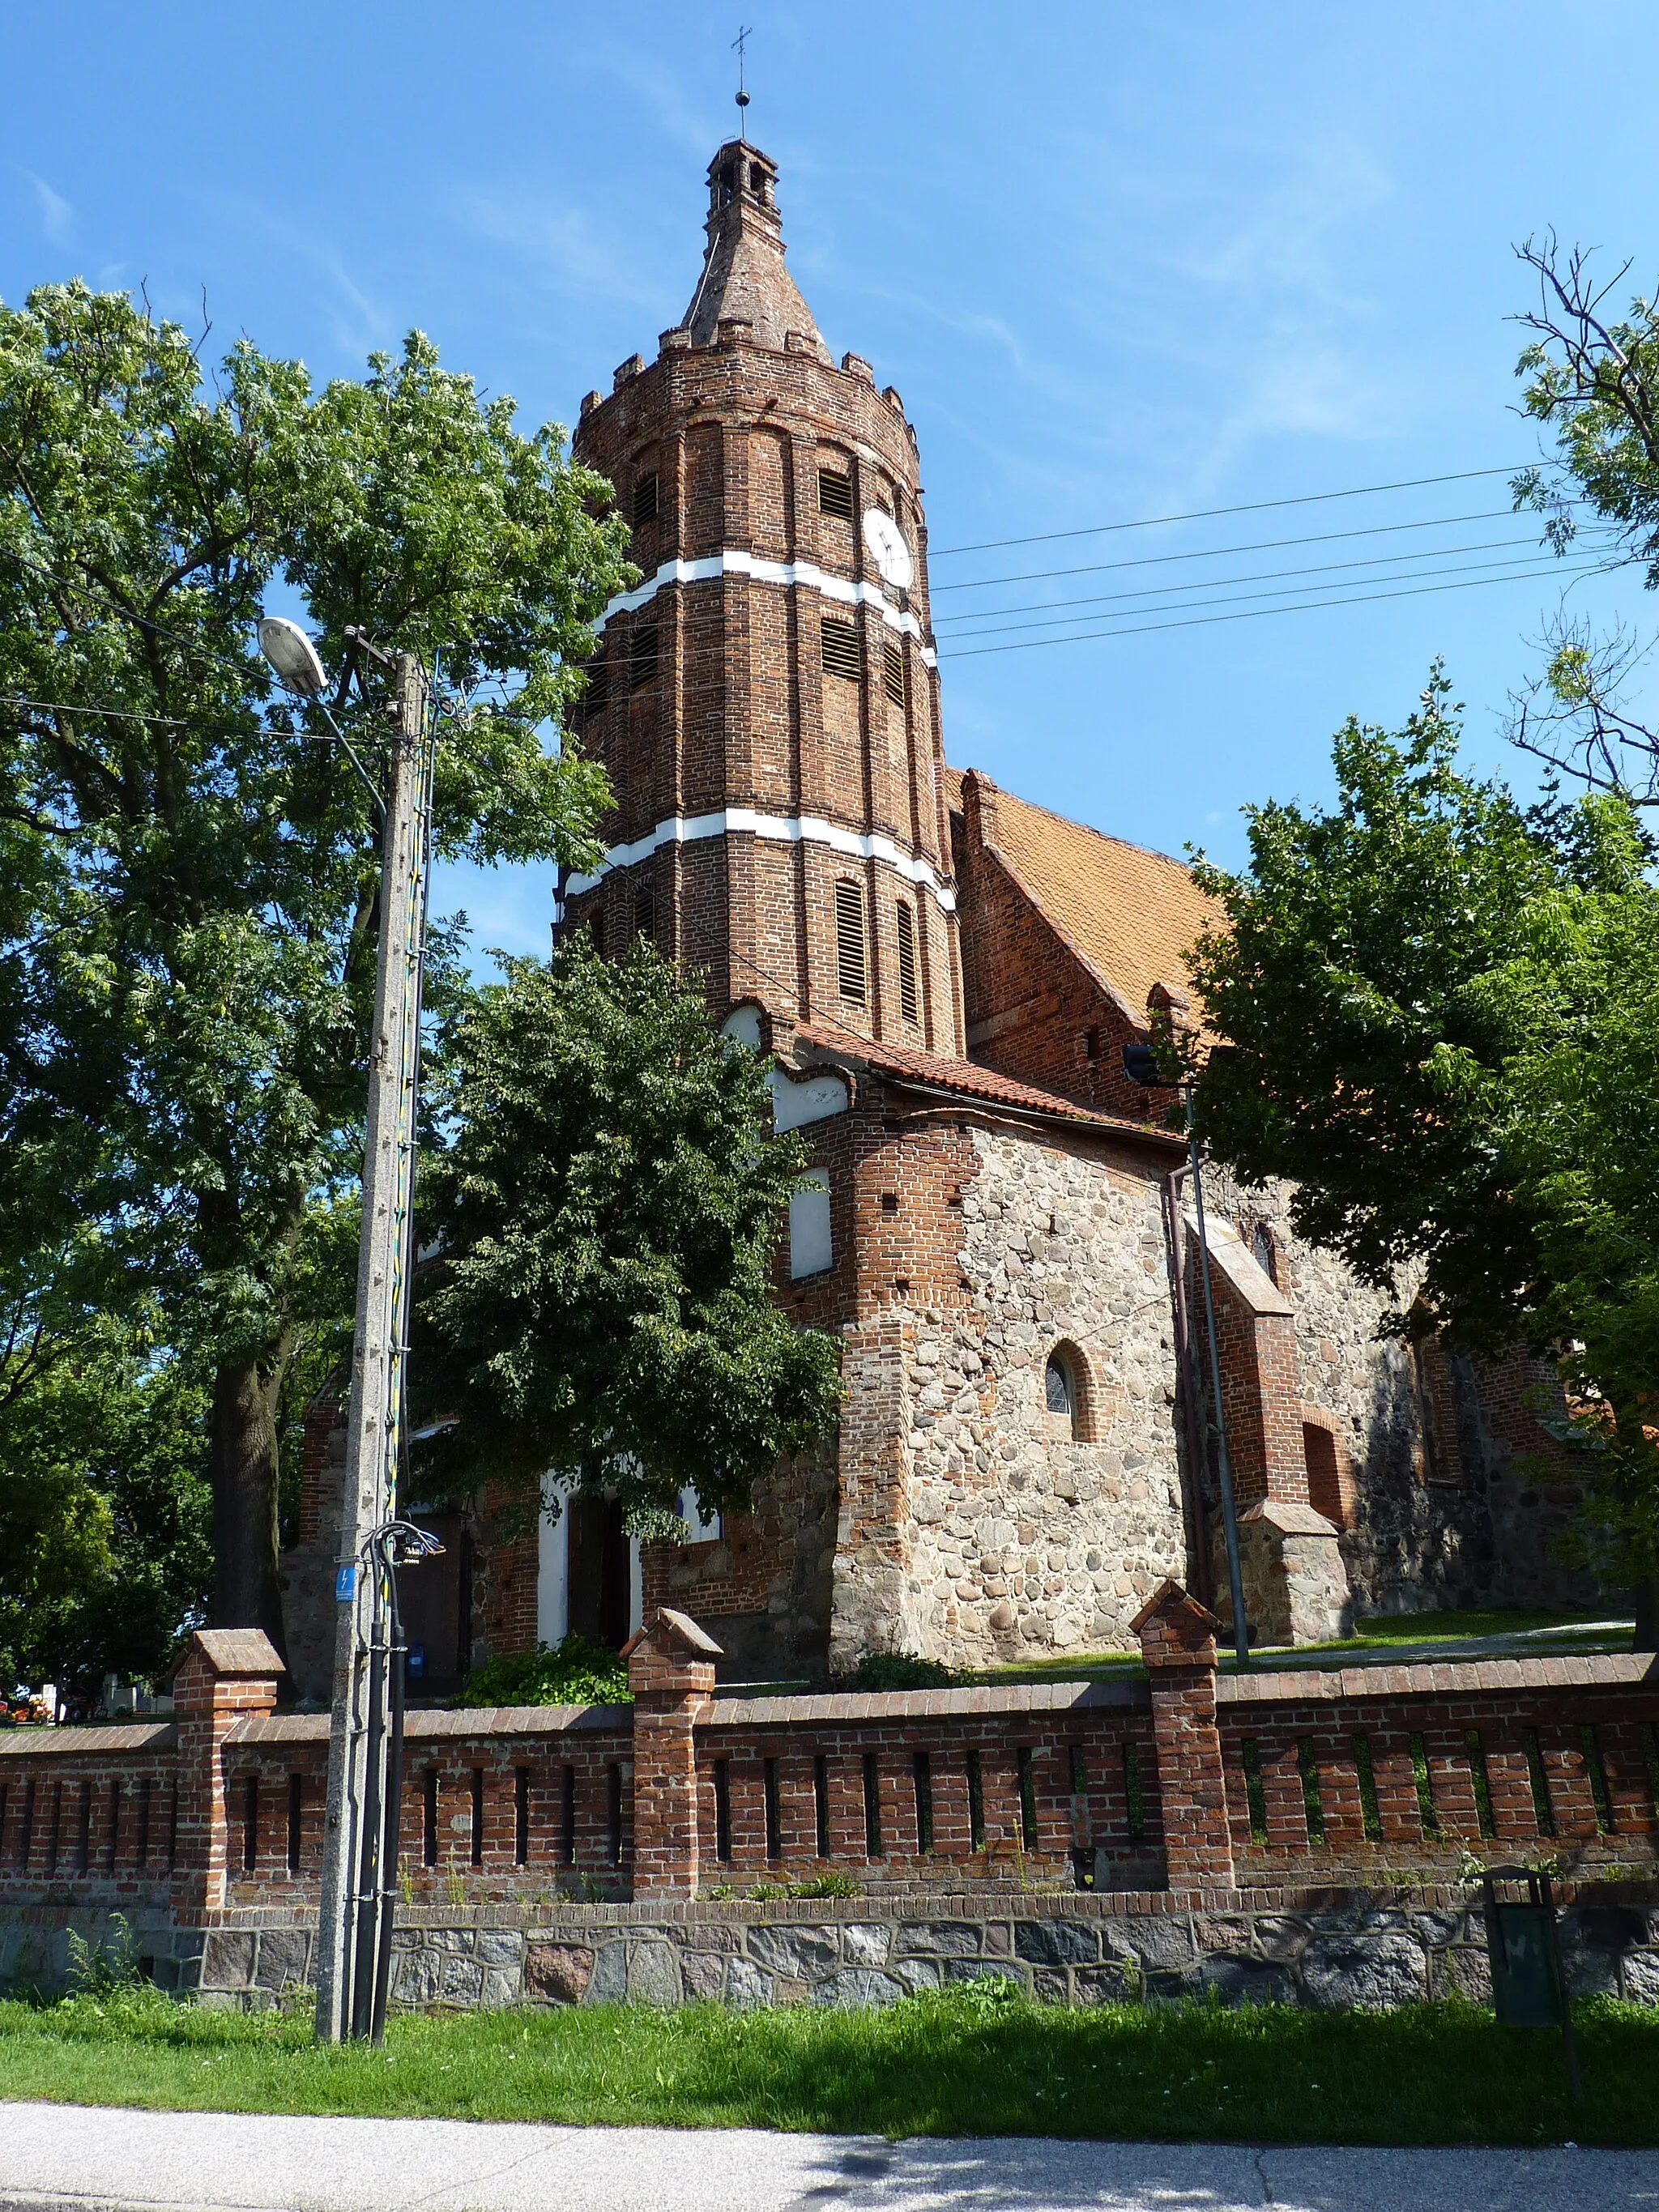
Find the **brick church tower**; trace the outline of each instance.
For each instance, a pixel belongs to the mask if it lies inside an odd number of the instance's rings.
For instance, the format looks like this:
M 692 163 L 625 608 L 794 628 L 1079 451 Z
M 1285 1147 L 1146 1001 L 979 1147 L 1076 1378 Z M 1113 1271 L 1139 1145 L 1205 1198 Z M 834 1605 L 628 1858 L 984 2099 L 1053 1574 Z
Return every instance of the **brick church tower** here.
M 859 1037 L 956 1057 L 965 1050 L 962 977 L 916 441 L 895 389 L 878 392 L 870 365 L 849 352 L 836 367 L 785 264 L 773 161 L 742 140 L 724 145 L 712 161 L 705 264 L 683 324 L 664 333 L 653 363 L 635 355 L 617 370 L 611 396 L 585 398 L 574 454 L 615 483 L 643 580 L 607 608 L 583 713 L 584 744 L 608 769 L 617 797 L 600 873 L 565 883 L 565 923 L 585 923 L 611 953 L 642 933 L 684 965 L 706 969 L 717 1015 L 750 1000 L 786 1023 L 829 1023 Z
M 483 1495 L 465 1512 L 422 1515 L 447 1547 L 405 1601 L 427 1692 L 447 1692 L 476 1662 L 578 1632 L 617 1645 L 659 1605 L 688 1613 L 714 1634 L 732 1679 L 823 1680 L 889 1653 L 980 1666 L 1138 1646 L 1137 1619 L 1166 1577 L 1225 1602 L 1213 1421 L 1192 1320 L 1200 1297 L 1185 1138 L 1164 1125 L 1170 1099 L 1127 1083 L 1121 1052 L 1159 1012 L 1193 1019 L 1186 952 L 1215 914 L 1185 866 L 1048 811 L 944 762 L 915 439 L 897 398 L 854 354 L 834 362 L 785 264 L 771 161 L 740 140 L 714 159 L 705 264 L 684 321 L 584 402 L 574 451 L 617 487 L 641 581 L 606 609 L 585 704 L 585 740 L 617 793 L 600 872 L 564 883 L 562 927 L 586 927 L 612 957 L 640 933 L 708 979 L 714 1018 L 770 1054 L 775 1126 L 800 1131 L 808 1161 L 776 1253 L 775 1296 L 793 1321 L 836 1334 L 844 1395 L 836 1431 L 757 1484 L 750 1510 L 706 1522 L 688 1495 L 684 1544 L 630 1539 L 617 1500 L 581 1493 L 523 1535 L 498 1538 Z M 1261 1641 L 1320 1639 L 1360 1610 L 1596 1602 L 1595 1586 L 1555 1562 L 1551 1540 L 1575 1493 L 1529 1471 L 1559 1449 L 1525 1404 L 1559 1381 L 1522 1356 L 1489 1372 L 1386 1338 L 1383 1297 L 1297 1236 L 1287 1187 L 1247 1190 L 1213 1165 L 1206 1176 L 1208 1232 L 1247 1602 Z M 344 1468 L 343 1399 L 325 1391 L 310 1408 L 297 1543 L 283 1556 L 291 1672 L 303 1695 L 326 1697 L 331 1670 L 335 1521 Z

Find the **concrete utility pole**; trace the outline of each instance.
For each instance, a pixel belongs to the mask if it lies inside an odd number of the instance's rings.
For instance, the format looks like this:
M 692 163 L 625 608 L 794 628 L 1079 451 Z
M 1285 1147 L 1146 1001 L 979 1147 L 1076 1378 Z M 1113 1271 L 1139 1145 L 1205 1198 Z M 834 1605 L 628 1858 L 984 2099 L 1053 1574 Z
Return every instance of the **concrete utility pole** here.
M 378 1953 L 397 1868 L 382 1864 L 385 1838 L 397 1838 L 396 1808 L 385 1805 L 390 1641 L 380 1553 L 366 1550 L 368 1538 L 393 1517 L 414 1255 L 411 1234 L 422 969 L 430 796 L 425 673 L 412 653 L 396 656 L 396 720 L 386 775 L 379 941 L 346 1473 L 336 1561 L 337 1637 L 318 1942 L 317 2037 L 330 2043 L 368 2032 Z

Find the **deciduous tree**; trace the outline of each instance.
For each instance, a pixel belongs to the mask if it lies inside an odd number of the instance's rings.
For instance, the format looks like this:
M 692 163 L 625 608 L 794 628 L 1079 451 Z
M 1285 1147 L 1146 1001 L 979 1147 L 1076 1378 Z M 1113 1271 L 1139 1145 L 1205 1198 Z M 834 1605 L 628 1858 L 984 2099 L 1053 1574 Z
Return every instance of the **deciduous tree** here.
M 376 936 L 377 831 L 370 794 L 324 730 L 274 696 L 253 629 L 272 592 L 309 619 L 337 681 L 333 710 L 372 769 L 385 720 L 348 633 L 354 626 L 440 666 L 452 706 L 440 733 L 434 838 L 441 854 L 581 860 L 605 787 L 598 769 L 541 740 L 578 683 L 593 615 L 627 577 L 621 525 L 593 519 L 607 488 L 566 463 L 556 427 L 520 435 L 510 399 L 485 400 L 417 334 L 365 377 L 314 389 L 304 367 L 238 343 L 210 380 L 186 334 L 125 295 L 46 287 L 0 319 L 0 1223 L 26 1222 L 44 1159 L 67 1158 L 76 1217 L 100 1224 L 100 1262 L 161 1304 L 168 1340 L 192 1347 L 210 1379 L 216 1619 L 283 1633 L 276 1570 L 279 1399 L 295 1345 L 295 1272 L 307 1206 L 356 1177 Z
M 425 1421 L 452 1420 L 426 1447 L 420 1485 L 464 1492 L 488 1480 L 516 1495 L 520 1515 L 538 1510 L 544 1473 L 621 1498 L 638 1526 L 677 1510 L 682 1492 L 693 1491 L 705 1511 L 747 1510 L 755 1480 L 831 1426 L 839 1399 L 838 1346 L 829 1334 L 793 1328 L 772 1299 L 772 1262 L 805 1158 L 797 1133 L 774 1136 L 764 1064 L 712 1029 L 701 986 L 640 946 L 621 964 L 606 963 L 576 932 L 549 963 L 511 962 L 505 983 L 483 988 L 454 1025 L 444 1062 L 450 1142 L 423 1175 L 422 1224 L 442 1247 L 421 1299 L 414 1373 Z

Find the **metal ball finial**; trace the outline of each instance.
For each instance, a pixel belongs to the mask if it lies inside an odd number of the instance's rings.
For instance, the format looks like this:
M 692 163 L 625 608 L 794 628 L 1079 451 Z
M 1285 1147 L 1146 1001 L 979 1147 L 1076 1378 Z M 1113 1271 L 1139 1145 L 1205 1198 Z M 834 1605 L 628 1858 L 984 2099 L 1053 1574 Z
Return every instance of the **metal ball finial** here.
M 734 97 L 740 112 L 740 136 L 744 131 L 743 115 L 750 101 L 745 88 L 744 71 L 747 38 L 752 34 L 752 27 L 741 27 L 738 37 L 731 43 L 738 58 L 739 78 L 738 88 Z

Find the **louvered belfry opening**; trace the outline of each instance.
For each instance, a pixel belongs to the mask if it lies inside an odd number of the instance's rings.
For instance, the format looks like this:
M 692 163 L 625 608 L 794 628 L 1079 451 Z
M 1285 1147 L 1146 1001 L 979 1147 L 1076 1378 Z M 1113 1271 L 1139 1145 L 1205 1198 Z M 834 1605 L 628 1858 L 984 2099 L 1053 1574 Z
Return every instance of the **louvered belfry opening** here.
M 896 941 L 901 1018 L 912 1024 L 920 1024 L 920 1002 L 915 911 L 908 902 L 902 899 L 896 903 Z
M 586 686 L 580 702 L 584 725 L 591 725 L 603 716 L 609 704 L 609 665 L 602 650 L 586 666 Z
M 635 890 L 633 899 L 633 931 L 635 937 L 645 940 L 654 947 L 657 939 L 657 909 L 654 887 L 648 882 L 639 884 Z
M 659 509 L 659 477 L 654 471 L 639 478 L 635 486 L 632 502 L 632 521 L 635 529 L 656 519 Z
M 819 469 L 819 504 L 821 513 L 850 521 L 854 518 L 854 490 L 850 475 L 830 469 Z
M 864 886 L 852 878 L 841 878 L 836 884 L 836 912 L 838 988 L 841 998 L 859 1005 L 866 1003 L 867 994 Z
M 854 623 L 833 617 L 822 617 L 822 648 L 824 673 L 856 683 L 862 676 L 861 634 Z
M 890 641 L 884 641 L 883 676 L 884 689 L 888 698 L 902 708 L 907 702 L 905 660 L 902 649 Z

